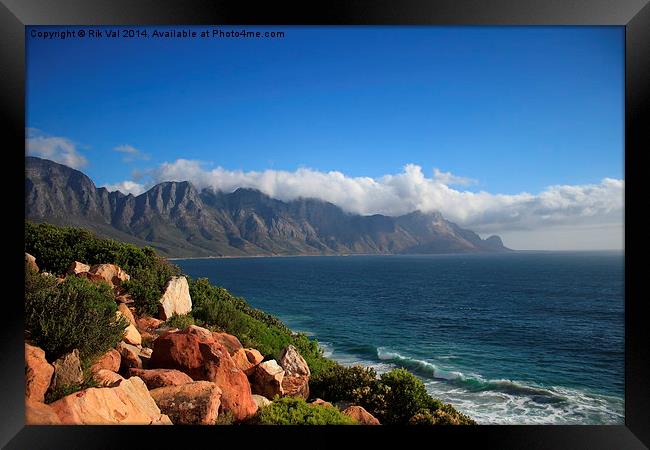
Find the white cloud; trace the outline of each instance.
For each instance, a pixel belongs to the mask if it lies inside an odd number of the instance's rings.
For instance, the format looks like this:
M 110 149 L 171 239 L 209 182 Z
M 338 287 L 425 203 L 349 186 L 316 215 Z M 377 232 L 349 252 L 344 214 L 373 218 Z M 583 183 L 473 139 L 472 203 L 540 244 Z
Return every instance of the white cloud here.
M 126 180 L 119 183 L 113 184 L 108 184 L 103 186 L 110 192 L 119 191 L 125 194 L 132 194 L 137 196 L 145 191 L 144 185 L 132 181 Z
M 131 162 L 135 160 L 149 160 L 151 156 L 130 145 L 125 144 L 117 146 L 113 149 L 115 152 L 124 153 L 123 162 Z
M 26 147 L 27 155 L 36 156 L 51 160 L 75 169 L 78 169 L 87 165 L 87 160 L 77 149 L 75 144 L 67 138 L 62 137 L 48 136 L 33 128 L 27 128 Z
M 294 171 L 267 170 L 263 171 L 233 171 L 222 168 L 206 169 L 200 161 L 179 159 L 171 163 L 165 163 L 150 173 L 153 182 L 190 180 L 199 188 L 209 187 L 227 192 L 243 187 L 256 188 L 273 197 L 286 201 L 301 197 L 314 197 L 329 201 L 350 212 L 362 214 L 381 214 L 396 216 L 417 210 L 428 211 L 438 210 L 448 219 L 481 233 L 500 233 L 518 230 L 533 230 L 561 226 L 623 225 L 624 180 L 606 178 L 596 184 L 550 186 L 538 194 L 522 193 L 510 195 L 452 189 L 451 184 L 468 184 L 471 180 L 434 170 L 431 177 L 427 177 L 419 165 L 407 164 L 400 173 L 385 175 L 379 178 L 361 177 L 349 177 L 338 171 L 323 172 L 307 168 L 300 168 Z

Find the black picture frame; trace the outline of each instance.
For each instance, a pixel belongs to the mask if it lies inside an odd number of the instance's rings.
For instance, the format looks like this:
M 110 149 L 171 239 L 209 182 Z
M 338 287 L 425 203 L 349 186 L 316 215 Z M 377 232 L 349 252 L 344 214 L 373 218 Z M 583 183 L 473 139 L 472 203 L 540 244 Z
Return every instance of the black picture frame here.
M 377 445 L 388 437 L 421 438 L 424 444 L 462 446 L 467 444 L 483 448 L 572 448 L 607 449 L 648 448 L 650 444 L 650 398 L 648 362 L 650 358 L 650 336 L 642 275 L 646 265 L 638 265 L 647 238 L 636 197 L 643 199 L 640 161 L 650 128 L 648 97 L 650 85 L 650 7 L 647 0 L 545 0 L 451 0 L 429 1 L 424 0 L 324 1 L 291 3 L 238 1 L 106 0 L 0 0 L 0 68 L 3 122 L 8 128 L 4 155 L 17 159 L 9 170 L 19 184 L 24 157 L 25 117 L 25 25 L 141 25 L 150 24 L 297 25 L 616 25 L 625 27 L 625 81 L 625 377 L 625 426 L 562 426 L 392 427 L 326 427 L 315 429 L 276 427 L 251 428 L 223 427 L 24 426 L 24 370 L 23 309 L 19 280 L 24 276 L 19 258 L 23 258 L 22 241 L 16 237 L 24 232 L 24 199 L 9 187 L 5 204 L 16 209 L 6 213 L 5 239 L 15 245 L 5 274 L 9 281 L 15 280 L 16 295 L 5 295 L 3 306 L 4 316 L 0 354 L 0 395 L 3 417 L 0 421 L 0 444 L 11 449 L 66 448 L 116 448 L 143 438 L 148 447 L 186 446 L 201 442 L 221 442 L 224 438 L 255 445 L 273 443 L 286 445 L 300 432 L 301 444 L 309 447 L 327 442 L 340 444 L 353 437 L 362 439 L 366 445 Z

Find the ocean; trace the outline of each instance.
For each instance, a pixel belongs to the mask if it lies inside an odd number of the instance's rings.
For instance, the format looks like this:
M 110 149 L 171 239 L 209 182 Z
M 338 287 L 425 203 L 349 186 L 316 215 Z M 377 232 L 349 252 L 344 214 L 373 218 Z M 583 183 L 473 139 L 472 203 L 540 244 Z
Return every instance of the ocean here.
M 209 278 L 211 282 L 245 298 L 252 305 L 276 316 L 294 330 L 304 332 L 318 340 L 326 355 L 345 365 L 360 364 L 374 367 L 379 374 L 396 367 L 405 367 L 421 378 L 429 392 L 483 424 L 624 424 L 624 257 L 623 252 L 521 252 L 486 254 L 239 258 L 173 260 L 188 276 Z

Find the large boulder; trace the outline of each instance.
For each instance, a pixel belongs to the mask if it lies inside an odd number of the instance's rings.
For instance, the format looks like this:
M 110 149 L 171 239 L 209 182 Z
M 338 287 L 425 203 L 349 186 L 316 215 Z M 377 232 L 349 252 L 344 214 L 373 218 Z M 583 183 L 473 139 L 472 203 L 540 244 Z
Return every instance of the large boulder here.
M 215 342 L 200 342 L 199 345 L 200 352 L 204 360 L 205 368 L 205 379 L 216 383 L 222 391 L 221 404 L 222 411 L 230 411 L 236 421 L 244 420 L 250 417 L 256 413 L 258 408 L 256 403 L 252 397 L 252 393 L 250 384 L 244 372 L 236 368 L 234 363 L 227 350 L 223 345 Z
M 192 305 L 187 279 L 181 276 L 179 277 L 172 277 L 166 284 L 163 295 L 159 301 L 159 319 L 166 320 L 171 318 L 173 314 L 183 315 L 188 313 L 191 311 Z
M 91 367 L 91 372 L 96 372 L 103 369 L 108 370 L 114 372 L 118 372 L 120 368 L 121 362 L 121 357 L 120 352 L 115 349 L 112 349 L 107 352 L 98 358 L 95 362 Z
M 285 375 L 282 380 L 282 385 L 283 395 L 286 396 L 301 398 L 307 400 L 309 397 L 310 390 L 309 389 L 309 377 L 304 375 L 303 376 L 289 375 Z
M 40 402 L 44 402 L 44 397 L 50 385 L 51 379 L 54 372 L 54 367 L 48 363 L 45 357 L 45 353 L 42 349 L 25 343 L 25 367 L 26 389 L 25 394 L 28 399 Z
M 212 335 L 215 341 L 226 347 L 226 348 L 231 356 L 238 350 L 243 348 L 243 346 L 237 337 L 226 333 L 213 332 Z
M 161 387 L 151 390 L 150 394 L 160 409 L 162 413 L 168 415 L 174 424 L 189 425 L 215 425 L 221 401 L 221 391 L 216 384 L 208 381 L 192 381 L 185 384 Z
M 90 266 L 86 264 L 77 261 L 73 261 L 66 271 L 67 274 L 74 275 L 90 271 Z
M 36 261 L 35 257 L 30 254 L 25 252 L 25 264 L 34 271 L 39 272 L 39 268 L 36 262 Z
M 307 363 L 292 344 L 282 350 L 279 360 L 279 364 L 285 371 L 285 375 L 282 386 L 284 391 L 284 396 L 289 396 L 302 398 L 306 400 L 309 396 L 309 384 L 310 370 Z
M 200 335 L 182 331 L 177 332 L 167 332 L 158 337 L 153 343 L 153 351 L 150 362 L 150 368 L 162 368 L 179 370 L 189 375 L 192 379 L 197 380 L 205 379 L 204 361 L 199 348 L 199 342 L 204 340 Z
M 75 348 L 73 351 L 62 356 L 53 363 L 54 371 L 50 388 L 53 390 L 67 386 L 77 385 L 82 383 L 84 379 L 83 373 L 79 356 L 79 351 Z
M 123 281 L 126 281 L 130 279 L 130 276 L 119 267 L 113 264 L 97 264 L 92 266 L 88 272 L 92 274 L 97 275 L 101 277 L 112 287 L 121 285 Z
M 279 366 L 275 360 L 270 360 L 258 364 L 253 370 L 249 379 L 252 391 L 254 394 L 258 394 L 270 399 L 273 399 L 276 395 L 283 396 L 284 392 L 282 385 L 284 374 L 284 370 Z
M 371 414 L 362 407 L 354 405 L 349 407 L 342 411 L 343 414 L 348 416 L 354 419 L 362 425 L 380 425 L 380 422 Z
M 294 376 L 304 375 L 309 377 L 311 373 L 307 363 L 292 344 L 282 350 L 278 363 L 285 371 L 286 375 L 296 375 Z
M 25 421 L 26 425 L 60 425 L 61 421 L 52 407 L 43 403 L 27 398 L 25 400 Z
M 145 425 L 152 424 L 172 424 L 168 416 L 163 414 L 149 393 L 144 382 L 136 376 L 122 381 L 116 387 L 89 388 L 69 395 L 52 403 L 51 406 L 63 424 L 84 424 L 92 425 L 115 424 Z
M 150 390 L 168 386 L 176 386 L 189 383 L 193 381 L 188 375 L 178 370 L 170 369 L 143 369 L 131 368 L 128 372 L 129 376 L 136 376 L 142 379 Z
M 135 346 L 122 341 L 117 345 L 117 350 L 120 354 L 121 358 L 120 373 L 127 373 L 130 368 L 137 368 L 142 369 L 143 365 L 142 361 L 140 357 L 140 350 Z

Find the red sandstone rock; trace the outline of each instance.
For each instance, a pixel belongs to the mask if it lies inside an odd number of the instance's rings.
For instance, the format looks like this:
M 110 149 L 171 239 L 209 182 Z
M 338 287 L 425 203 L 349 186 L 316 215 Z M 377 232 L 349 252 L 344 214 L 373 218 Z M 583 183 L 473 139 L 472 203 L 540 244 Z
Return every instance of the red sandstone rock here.
M 25 367 L 26 389 L 25 394 L 28 399 L 43 403 L 45 394 L 49 388 L 52 376 L 54 372 L 54 367 L 48 363 L 45 357 L 45 353 L 42 349 L 25 343 Z
M 53 409 L 49 405 L 26 398 L 25 401 L 25 419 L 26 425 L 60 425 L 61 421 Z
M 192 382 L 193 380 L 186 374 L 178 370 L 170 369 L 150 369 L 146 370 L 142 369 L 132 368 L 128 372 L 129 376 L 136 376 L 142 379 L 150 390 L 168 386 L 176 386 Z
M 221 333 L 213 332 L 212 335 L 215 341 L 225 346 L 231 355 L 235 353 L 235 352 L 243 347 L 241 343 L 238 338 L 232 335 L 225 333 Z
M 121 358 L 120 353 L 116 349 L 112 349 L 107 352 L 98 358 L 95 363 L 91 367 L 91 372 L 96 372 L 102 369 L 108 370 L 114 372 L 118 372 L 120 368 L 121 362 Z
M 342 411 L 342 413 L 354 419 L 362 425 L 380 425 L 380 422 L 373 415 L 368 412 L 362 407 L 353 405 L 349 407 Z
M 150 394 L 153 398 L 163 414 L 167 414 L 174 424 L 189 425 L 214 425 L 216 422 L 221 401 L 221 391 L 216 384 L 208 381 L 197 381 L 178 385 L 162 387 L 151 390 Z
M 276 396 L 283 396 L 284 392 L 282 385 L 282 383 L 284 376 L 284 370 L 279 366 L 275 360 L 270 360 L 258 364 L 253 370 L 249 379 L 251 385 L 252 393 L 262 395 L 267 398 L 272 399 Z
M 142 380 L 137 377 L 133 377 L 121 382 L 116 387 L 89 388 L 69 395 L 52 403 L 51 406 L 63 424 L 88 424 L 92 425 L 115 424 L 172 424 L 167 416 L 161 413 Z

